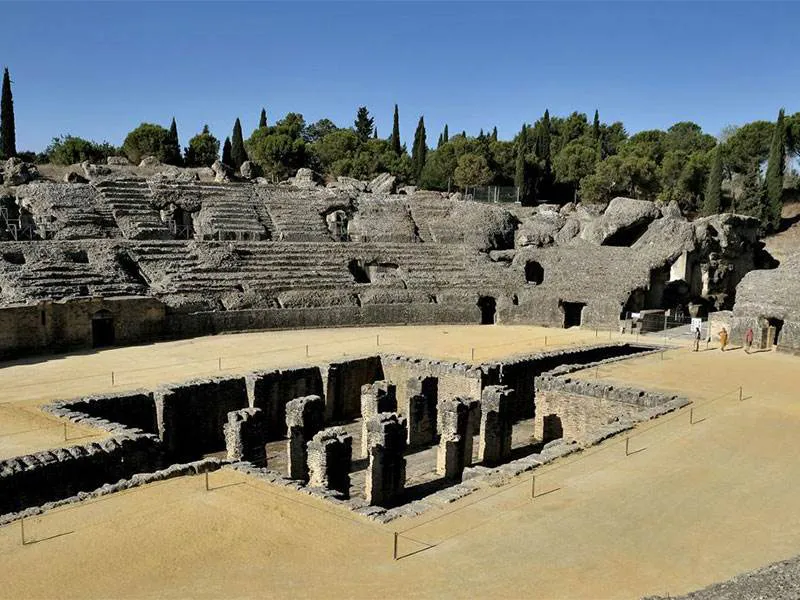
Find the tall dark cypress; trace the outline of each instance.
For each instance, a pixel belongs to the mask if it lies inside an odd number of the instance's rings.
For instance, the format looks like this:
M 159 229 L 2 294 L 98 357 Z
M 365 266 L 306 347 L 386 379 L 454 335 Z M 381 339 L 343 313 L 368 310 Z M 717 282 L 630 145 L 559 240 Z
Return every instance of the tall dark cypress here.
M 781 108 L 773 132 L 765 180 L 767 204 L 764 213 L 764 221 L 765 229 L 770 232 L 778 231 L 781 221 L 781 215 L 783 204 L 783 183 L 785 164 L 785 141 L 786 135 L 784 119 L 784 110 Z
M 592 131 L 593 137 L 595 141 L 600 141 L 600 132 L 601 134 L 600 126 L 599 111 L 596 109 L 594 116 Z
M 706 187 L 702 210 L 703 214 L 708 215 L 718 214 L 721 210 L 722 200 L 722 176 L 723 178 L 721 146 L 719 144 L 713 151 L 712 161 Z
M 528 134 L 527 127 L 524 123 L 518 136 L 517 141 L 514 183 L 518 190 L 518 199 L 523 203 L 529 194 L 528 168 L 526 162 L 526 155 L 528 143 Z
M 442 145 L 443 143 L 443 134 L 440 134 L 438 138 L 437 147 L 438 150 Z
M 232 166 L 232 156 L 231 158 L 232 147 L 231 142 L 229 137 L 226 137 L 223 145 L 222 156 L 222 163 L 228 166 Z
M 267 117 L 266 112 L 264 108 L 262 108 L 260 116 L 259 123 L 258 127 L 260 128 L 267 127 Z
M 497 128 L 498 127 L 494 126 L 492 132 L 491 137 L 493 141 L 497 141 L 498 139 L 498 135 Z
M 244 144 L 240 120 L 237 117 L 233 129 L 233 134 L 231 140 L 231 158 L 232 162 L 230 166 L 237 170 L 240 169 L 241 165 L 248 159 Z
M 443 143 L 447 143 L 449 140 L 448 124 L 445 124 L 444 129 L 442 136 L 442 139 Z
M 538 184 L 538 191 L 536 194 L 547 198 L 552 190 L 553 182 L 552 168 L 551 147 L 551 128 L 549 110 L 546 110 L 542 118 L 538 125 L 536 135 L 536 154 L 543 163 L 543 169 Z
M 397 104 L 395 104 L 394 111 L 393 123 L 393 127 L 391 139 L 391 145 L 396 155 L 400 156 L 402 152 L 400 137 L 399 120 L 399 113 Z
M 746 172 L 743 177 L 740 198 L 736 203 L 732 211 L 736 213 L 751 216 L 757 218 L 763 222 L 765 205 L 764 200 L 764 195 L 765 191 L 760 178 L 760 162 L 756 159 L 752 160 Z
M 413 171 L 417 179 L 419 179 L 426 160 L 427 147 L 426 142 L 426 134 L 424 122 L 424 117 L 420 117 L 415 134 L 412 152 L 412 163 Z
M 175 118 L 173 116 L 168 135 L 167 147 L 165 153 L 165 163 L 167 164 L 179 166 L 182 164 L 182 158 L 176 122 Z
M 2 88 L 2 95 L 0 99 L 0 157 L 5 158 L 16 156 L 15 127 L 14 111 L 10 77 L 8 68 L 5 68 L 3 77 Z

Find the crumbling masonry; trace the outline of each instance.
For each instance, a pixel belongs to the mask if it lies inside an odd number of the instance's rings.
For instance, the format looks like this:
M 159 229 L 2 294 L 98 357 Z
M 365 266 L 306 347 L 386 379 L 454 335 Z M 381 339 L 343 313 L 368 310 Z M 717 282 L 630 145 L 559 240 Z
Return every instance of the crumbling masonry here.
M 368 504 L 373 505 L 386 506 L 396 502 L 404 490 L 406 474 L 406 461 L 403 455 L 406 448 L 407 431 L 406 426 L 406 419 L 394 413 L 380 413 L 369 418 L 367 425 L 368 449 L 369 463 L 366 474 L 365 495 Z
M 337 491 L 345 498 L 349 498 L 350 484 L 350 473 L 352 461 L 352 436 L 348 434 L 341 427 L 332 427 L 324 430 L 316 434 L 308 445 L 309 486 Z
M 288 438 L 287 444 L 288 478 L 307 481 L 309 477 L 307 459 L 308 455 L 307 444 L 324 426 L 324 420 L 325 404 L 320 396 L 313 395 L 294 399 L 286 404 L 286 419 Z

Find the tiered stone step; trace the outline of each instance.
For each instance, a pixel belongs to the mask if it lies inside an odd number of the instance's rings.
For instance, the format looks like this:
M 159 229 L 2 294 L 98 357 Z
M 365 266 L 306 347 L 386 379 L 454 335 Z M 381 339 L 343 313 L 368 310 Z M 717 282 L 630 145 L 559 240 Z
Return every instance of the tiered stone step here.
M 265 205 L 273 223 L 274 231 L 272 238 L 287 241 L 332 241 L 331 236 L 323 217 L 315 208 L 313 200 L 294 193 L 289 193 L 283 190 L 276 190 L 268 195 L 265 199 Z
M 162 221 L 159 213 L 153 205 L 149 186 L 145 180 L 133 179 L 98 182 L 96 186 L 102 199 L 108 206 L 119 227 L 128 239 L 171 239 L 172 236 L 167 225 Z
M 19 272 L 17 283 L 27 296 L 33 299 L 56 299 L 73 296 L 100 295 L 104 296 L 137 295 L 145 293 L 145 287 L 139 283 L 120 280 L 118 272 L 112 275 L 104 275 L 89 264 L 50 265 L 45 263 Z

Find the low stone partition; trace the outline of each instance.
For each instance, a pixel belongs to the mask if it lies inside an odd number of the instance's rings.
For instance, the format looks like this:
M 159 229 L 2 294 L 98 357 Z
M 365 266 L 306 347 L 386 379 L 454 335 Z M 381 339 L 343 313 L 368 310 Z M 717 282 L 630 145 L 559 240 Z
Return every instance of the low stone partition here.
M 316 434 L 308 444 L 308 456 L 309 486 L 338 492 L 342 498 L 349 498 L 350 492 L 350 473 L 352 462 L 352 436 L 346 433 L 344 429 L 337 427 L 326 429 Z
M 193 460 L 209 453 L 225 450 L 225 440 L 223 428 L 228 419 L 228 413 L 248 407 L 248 399 L 244 376 L 233 378 L 220 378 L 200 379 L 173 385 L 159 387 L 154 393 L 159 436 L 167 453 L 178 461 Z
M 361 387 L 366 384 L 370 384 L 376 381 L 384 379 L 384 373 L 381 358 L 377 356 L 367 357 L 335 362 L 322 369 L 322 377 L 325 394 L 325 416 L 327 421 L 332 423 L 355 419 L 359 417 L 361 412 Z
M 387 381 L 377 381 L 371 384 L 366 384 L 362 386 L 361 393 L 362 441 L 361 453 L 365 458 L 368 454 L 369 438 L 367 425 L 371 417 L 381 413 L 388 413 L 397 412 L 397 406 L 396 389 L 395 385 Z
M 164 466 L 164 456 L 158 438 L 151 434 L 133 434 L 135 435 L 113 437 L 104 441 L 43 451 L 0 461 L 0 514 L 19 511 L 27 507 L 39 505 L 83 492 L 88 492 L 110 482 L 131 477 L 134 473 L 151 472 Z
M 319 367 L 305 367 L 293 369 L 260 371 L 250 373 L 245 376 L 248 399 L 251 407 L 261 409 L 264 413 L 266 431 L 268 440 L 273 441 L 283 439 L 286 435 L 286 403 L 293 399 L 310 395 L 323 396 L 324 391 L 322 375 Z
M 266 445 L 266 425 L 263 410 L 256 408 L 246 408 L 228 413 L 228 420 L 224 427 L 224 434 L 226 442 L 227 460 L 232 461 L 246 461 L 265 466 L 267 462 Z
M 294 399 L 286 404 L 286 424 L 288 433 L 287 450 L 288 478 L 307 481 L 309 477 L 308 466 L 308 452 L 307 445 L 312 439 L 324 426 L 324 401 L 318 396 L 313 395 Z
M 416 448 L 428 446 L 432 444 L 436 441 L 437 433 L 437 420 L 438 412 L 436 398 L 423 394 L 418 394 L 410 397 L 408 401 L 408 414 L 407 418 L 408 424 L 408 446 L 411 448 Z
M 387 506 L 396 502 L 404 490 L 406 475 L 406 461 L 403 456 L 406 448 L 407 431 L 405 418 L 399 416 L 395 413 L 380 413 L 369 418 L 367 427 L 369 464 L 366 472 L 365 495 L 367 503 L 371 505 Z
M 437 455 L 437 473 L 446 480 L 457 482 L 461 480 L 464 468 L 471 463 L 472 445 L 472 434 L 470 424 L 471 401 L 469 399 L 455 398 L 441 401 L 439 405 L 439 413 L 441 421 L 441 435 Z
M 507 461 L 511 454 L 513 422 L 513 408 L 515 404 L 515 391 L 503 386 L 489 386 L 483 390 L 480 407 L 482 414 L 480 427 L 479 450 L 479 459 L 482 464 L 490 466 L 496 465 Z
M 155 406 L 152 392 L 145 390 L 136 390 L 128 392 L 86 396 L 78 399 L 57 402 L 44 406 L 42 410 L 54 415 L 67 418 L 74 422 L 103 429 L 112 432 L 120 432 L 130 430 L 138 430 L 142 432 L 156 434 L 158 430 Z

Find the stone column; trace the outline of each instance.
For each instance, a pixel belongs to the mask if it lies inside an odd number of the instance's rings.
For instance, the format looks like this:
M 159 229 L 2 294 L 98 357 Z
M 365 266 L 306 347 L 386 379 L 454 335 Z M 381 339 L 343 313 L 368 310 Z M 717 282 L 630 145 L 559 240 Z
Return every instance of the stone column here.
M 437 455 L 437 473 L 449 481 L 460 481 L 464 470 L 467 439 L 472 433 L 468 431 L 469 423 L 470 400 L 458 398 L 441 401 L 439 407 L 442 430 Z
M 418 394 L 410 397 L 408 405 L 408 443 L 409 447 L 417 447 L 428 446 L 434 443 L 436 436 L 437 408 L 435 399 L 423 394 Z
M 338 491 L 345 498 L 349 498 L 350 486 L 350 474 L 352 459 L 352 436 L 339 426 L 323 430 L 315 435 L 308 445 L 309 486 L 323 488 Z
M 406 440 L 407 436 L 406 419 L 394 413 L 380 413 L 369 418 L 367 428 L 369 464 L 367 469 L 365 483 L 365 496 L 368 504 L 384 506 L 392 504 L 404 490 L 406 473 L 406 461 L 403 455 L 406 448 Z
M 397 411 L 396 386 L 387 381 L 380 380 L 370 384 L 366 384 L 361 387 L 361 410 L 362 422 L 361 455 L 365 457 L 368 455 L 367 424 L 369 418 L 381 413 L 392 413 Z
M 482 415 L 480 428 L 479 449 L 479 459 L 483 464 L 491 466 L 505 462 L 509 459 L 511 452 L 513 419 L 515 400 L 515 391 L 505 386 L 488 386 L 482 391 L 481 409 Z
M 259 408 L 247 408 L 239 410 L 228 412 L 228 421 L 224 426 L 227 455 L 227 459 L 233 461 L 248 461 L 260 466 L 267 466 L 266 446 L 267 436 L 265 414 Z
M 465 398 L 461 401 L 468 407 L 467 427 L 464 448 L 464 467 L 473 465 L 474 436 L 480 432 L 481 412 L 480 402 L 471 398 Z
M 416 376 L 408 379 L 406 385 L 406 395 L 407 401 L 403 406 L 399 407 L 399 412 L 406 416 L 410 416 L 410 398 L 417 395 L 424 395 L 431 399 L 435 408 L 438 404 L 438 378 L 430 376 Z
M 324 425 L 325 406 L 323 401 L 319 396 L 313 395 L 299 398 L 292 400 L 286 404 L 286 422 L 288 430 L 287 455 L 288 478 L 308 481 L 307 451 L 307 444 L 317 432 L 321 431 Z

